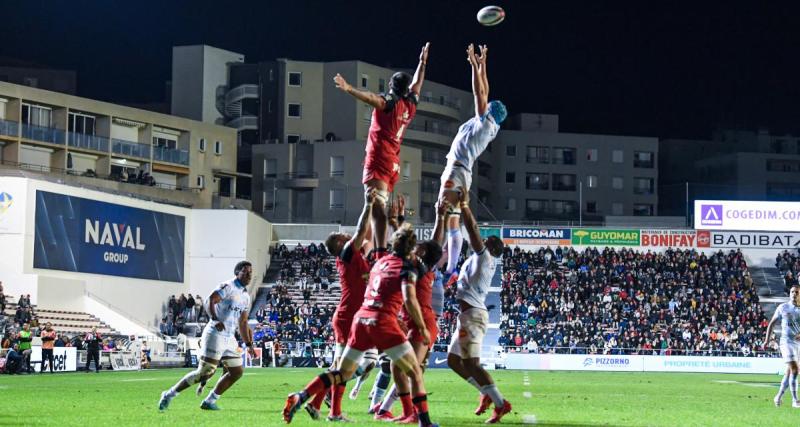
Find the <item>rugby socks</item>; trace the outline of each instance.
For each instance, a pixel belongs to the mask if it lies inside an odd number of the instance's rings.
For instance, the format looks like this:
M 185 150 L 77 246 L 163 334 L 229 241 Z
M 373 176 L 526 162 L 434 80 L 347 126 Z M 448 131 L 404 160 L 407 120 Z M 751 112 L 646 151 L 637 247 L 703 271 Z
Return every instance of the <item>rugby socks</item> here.
M 336 384 L 331 389 L 331 398 L 332 402 L 330 415 L 335 416 L 340 416 L 342 411 L 341 408 L 342 404 L 342 400 L 346 390 L 345 384 Z
M 487 394 L 491 398 L 495 408 L 502 408 L 504 405 L 504 398 L 498 389 L 496 385 L 492 383 L 485 386 L 483 386 L 481 390 L 483 394 Z
M 379 413 L 389 412 L 394 403 L 398 398 L 397 388 L 396 385 L 393 385 L 389 392 L 386 394 L 386 398 L 382 402 Z
M 481 386 L 480 385 L 473 377 L 469 377 L 466 381 L 474 387 L 483 395 L 484 393 Z
M 427 395 L 423 393 L 415 396 L 412 401 L 418 417 L 420 426 L 429 426 L 432 424 L 428 412 Z
M 372 398 L 370 407 L 372 407 L 379 403 L 383 398 L 389 385 L 391 379 L 391 375 L 381 370 L 376 379 L 375 384 L 373 388 Z
M 209 394 L 204 401 L 209 404 L 214 404 L 218 400 L 220 396 L 218 395 L 212 390 Z
M 458 263 L 461 251 L 463 240 L 460 227 L 448 231 L 447 239 L 448 251 L 447 273 L 451 274 L 456 272 L 458 267 Z
M 315 395 L 310 403 L 315 409 L 320 410 L 322 404 L 325 398 L 326 393 L 319 393 Z
M 332 384 L 330 379 L 326 373 L 322 373 L 316 377 L 299 393 L 301 403 L 306 401 L 310 396 L 315 396 L 318 394 L 323 394 Z M 336 370 L 331 372 L 337 372 Z
M 782 381 L 776 398 L 780 399 L 783 395 L 788 387 L 789 387 L 790 377 L 791 374 L 788 371 L 784 376 Z
M 791 374 L 790 381 L 790 390 L 792 395 L 793 401 L 797 401 L 798 400 L 797 389 L 797 384 L 798 374 Z
M 409 392 L 404 393 L 398 393 L 398 397 L 399 397 L 402 405 L 403 411 L 403 416 L 407 416 L 414 413 L 414 405 L 411 397 Z

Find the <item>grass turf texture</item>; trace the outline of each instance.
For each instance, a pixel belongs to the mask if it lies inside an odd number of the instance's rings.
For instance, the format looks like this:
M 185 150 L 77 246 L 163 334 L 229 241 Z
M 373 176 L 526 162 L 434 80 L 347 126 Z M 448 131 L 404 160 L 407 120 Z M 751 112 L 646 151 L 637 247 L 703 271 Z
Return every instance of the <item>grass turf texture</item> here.
M 775 375 L 673 374 L 492 371 L 494 376 L 506 398 L 512 402 L 515 411 L 503 418 L 502 425 L 517 425 L 530 423 L 534 414 L 537 425 L 552 426 L 800 426 L 800 409 L 792 409 L 788 389 L 781 408 L 775 408 L 772 402 L 780 377 Z M 27 376 L 0 376 L 0 425 L 97 425 L 130 426 L 282 425 L 281 412 L 287 394 L 303 387 L 319 369 L 248 369 L 243 378 L 218 401 L 221 411 L 200 411 L 201 398 L 195 396 L 193 386 L 174 399 L 168 411 L 159 414 L 157 404 L 161 392 L 182 377 L 189 369 L 90 373 L 50 374 Z M 426 374 L 431 412 L 434 420 L 444 426 L 482 425 L 491 410 L 481 417 L 472 415 L 477 403 L 477 391 L 448 370 L 431 370 Z M 374 377 L 374 372 L 355 403 L 345 397 L 342 410 L 359 425 L 388 425 L 374 421 L 365 413 L 368 403 L 366 399 Z M 292 424 L 298 426 L 320 425 L 324 420 L 315 422 L 301 409 Z M 530 386 L 523 385 L 527 375 Z M 394 409 L 401 412 L 399 401 Z M 523 397 L 526 392 L 532 393 L 530 398 Z M 208 385 L 213 386 L 219 374 Z

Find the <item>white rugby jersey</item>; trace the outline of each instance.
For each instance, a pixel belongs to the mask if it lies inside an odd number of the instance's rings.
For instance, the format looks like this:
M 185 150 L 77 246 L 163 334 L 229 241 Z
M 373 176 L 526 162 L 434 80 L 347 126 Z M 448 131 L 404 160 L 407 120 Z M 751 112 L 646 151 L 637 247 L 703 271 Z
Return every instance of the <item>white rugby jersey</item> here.
M 456 299 L 461 300 L 470 305 L 477 308 L 486 309 L 485 301 L 491 282 L 496 270 L 496 259 L 489 253 L 488 249 L 484 247 L 480 253 L 474 252 L 467 259 L 462 266 L 458 277 Z
M 488 113 L 481 117 L 475 116 L 460 126 L 457 134 L 452 143 L 451 148 L 447 156 L 448 164 L 456 161 L 471 170 L 475 161 L 484 151 L 489 144 L 496 136 L 499 131 L 500 127 Z
M 238 279 L 234 278 L 219 285 L 211 294 L 216 293 L 220 295 L 221 301 L 215 305 L 215 311 L 218 321 L 221 321 L 225 327 L 224 331 L 218 331 L 215 327 L 216 323 L 213 320 L 208 322 L 205 329 L 221 335 L 232 336 L 238 327 L 238 323 L 242 313 L 248 311 L 250 307 L 250 297 L 245 286 L 241 285 Z M 206 300 L 208 305 L 211 300 L 210 295 Z
M 780 317 L 782 330 L 781 333 L 780 344 L 797 344 L 798 340 L 795 338 L 800 332 L 800 307 L 796 306 L 791 302 L 787 302 L 779 305 L 776 310 L 772 318 L 776 318 Z

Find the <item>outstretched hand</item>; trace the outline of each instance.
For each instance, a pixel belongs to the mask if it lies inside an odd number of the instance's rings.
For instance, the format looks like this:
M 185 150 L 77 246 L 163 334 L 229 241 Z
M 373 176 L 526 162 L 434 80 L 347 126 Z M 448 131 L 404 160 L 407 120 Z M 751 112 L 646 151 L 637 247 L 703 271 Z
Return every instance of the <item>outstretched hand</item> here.
M 353 87 L 340 75 L 342 74 L 337 73 L 333 78 L 337 88 L 345 92 L 349 92 L 349 90 Z
M 481 64 L 485 64 L 486 62 L 487 55 L 488 51 L 488 47 L 485 45 L 479 45 L 479 48 L 480 54 L 476 56 L 477 62 Z
M 469 44 L 466 51 L 467 53 L 467 59 L 469 63 L 473 65 L 477 65 L 477 60 L 474 49 L 474 45 L 473 44 Z
M 425 63 L 427 63 L 428 56 L 430 44 L 430 42 L 426 42 L 426 44 L 422 47 L 419 58 L 420 62 Z

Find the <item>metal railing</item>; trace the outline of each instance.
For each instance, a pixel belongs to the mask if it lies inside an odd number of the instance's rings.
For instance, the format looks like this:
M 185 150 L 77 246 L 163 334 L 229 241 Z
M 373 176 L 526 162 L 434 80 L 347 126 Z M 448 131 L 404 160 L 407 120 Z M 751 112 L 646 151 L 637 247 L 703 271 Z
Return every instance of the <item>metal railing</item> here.
M 72 132 L 68 132 L 68 145 L 72 147 L 94 150 L 107 153 L 109 148 L 109 139 L 104 137 L 93 135 L 84 134 Z
M 0 134 L 4 135 L 13 136 L 18 136 L 19 128 L 19 124 L 14 121 L 0 120 Z
M 239 130 L 252 129 L 258 129 L 258 117 L 254 116 L 241 116 L 227 122 L 226 126 L 235 128 Z
M 153 160 L 185 165 L 189 165 L 189 153 L 187 150 L 173 149 L 164 147 L 154 146 L 153 149 Z
M 425 123 L 417 124 L 416 122 L 412 122 L 407 128 L 410 130 L 420 131 L 424 132 L 433 133 L 446 136 L 454 136 L 454 132 L 452 132 L 448 129 L 444 128 L 429 126 Z
M 64 145 L 65 143 L 65 131 L 61 129 L 31 125 L 27 124 L 22 124 L 22 137 L 28 139 L 55 144 Z
M 288 172 L 283 174 L 283 179 L 318 179 L 318 172 Z
M 111 140 L 112 153 L 128 156 L 146 159 L 150 159 L 150 145 L 148 144 L 141 143 L 118 139 L 115 138 Z
M 243 84 L 230 89 L 225 95 L 225 100 L 226 104 L 238 101 L 245 98 L 259 98 L 259 85 L 255 84 Z
M 460 106 L 454 102 L 444 99 L 440 97 L 431 97 L 423 95 L 419 98 L 421 102 L 426 102 L 438 105 L 442 105 L 460 111 Z
M 521 346 L 501 346 L 502 350 L 508 353 L 553 354 L 629 355 L 677 356 L 697 356 L 720 357 L 763 357 L 776 358 L 781 357 L 779 351 L 754 351 L 744 352 L 740 350 L 714 350 L 710 349 L 700 350 L 654 349 L 644 350 L 646 349 L 624 348 L 615 347 L 608 349 L 598 347 L 593 350 L 589 347 L 552 347 L 546 346 L 529 349 L 527 345 Z

